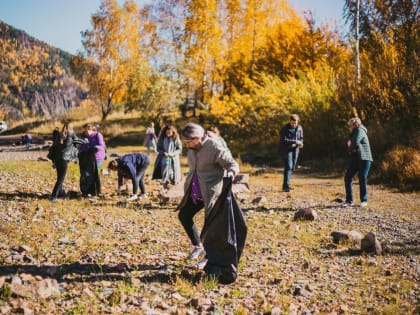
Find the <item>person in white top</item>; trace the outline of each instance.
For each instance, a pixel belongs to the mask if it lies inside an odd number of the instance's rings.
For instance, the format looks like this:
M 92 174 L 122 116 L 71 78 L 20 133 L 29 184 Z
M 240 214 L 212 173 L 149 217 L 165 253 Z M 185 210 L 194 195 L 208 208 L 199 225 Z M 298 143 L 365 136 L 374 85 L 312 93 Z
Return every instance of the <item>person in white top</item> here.
M 155 133 L 154 123 L 152 121 L 149 126 L 148 126 L 146 130 L 146 134 L 144 140 L 144 145 L 147 149 L 147 155 L 150 155 L 151 152 L 151 148 L 154 148 L 153 149 L 156 154 L 157 150 L 157 145 L 156 140 L 157 142 L 157 137 Z

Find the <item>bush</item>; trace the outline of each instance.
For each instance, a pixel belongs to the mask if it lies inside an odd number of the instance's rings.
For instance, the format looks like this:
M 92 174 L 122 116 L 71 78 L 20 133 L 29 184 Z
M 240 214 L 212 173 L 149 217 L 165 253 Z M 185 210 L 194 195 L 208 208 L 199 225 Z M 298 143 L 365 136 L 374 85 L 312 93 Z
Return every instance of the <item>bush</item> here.
M 384 158 L 381 165 L 381 176 L 386 182 L 392 186 L 396 186 L 402 190 L 411 190 L 416 191 L 420 190 L 420 150 L 412 148 L 404 148 L 398 147 L 385 154 Z

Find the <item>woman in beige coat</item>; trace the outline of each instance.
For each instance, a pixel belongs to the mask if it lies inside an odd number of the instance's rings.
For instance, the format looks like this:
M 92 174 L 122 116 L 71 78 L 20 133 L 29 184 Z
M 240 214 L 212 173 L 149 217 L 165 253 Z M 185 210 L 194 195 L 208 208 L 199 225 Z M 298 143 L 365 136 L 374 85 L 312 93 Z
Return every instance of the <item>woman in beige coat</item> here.
M 203 127 L 194 123 L 188 123 L 182 131 L 182 137 L 188 149 L 187 157 L 189 168 L 189 174 L 186 179 L 184 188 L 185 194 L 178 208 L 180 211 L 178 216 L 194 247 L 187 259 L 195 259 L 204 254 L 205 252 L 201 242 L 199 233 L 193 219 L 196 213 L 204 207 L 206 217 L 211 212 L 216 201 L 222 192 L 224 172 L 226 171 L 227 176 L 233 177 L 239 173 L 239 167 L 237 163 L 233 158 L 230 152 L 213 133 L 206 133 Z

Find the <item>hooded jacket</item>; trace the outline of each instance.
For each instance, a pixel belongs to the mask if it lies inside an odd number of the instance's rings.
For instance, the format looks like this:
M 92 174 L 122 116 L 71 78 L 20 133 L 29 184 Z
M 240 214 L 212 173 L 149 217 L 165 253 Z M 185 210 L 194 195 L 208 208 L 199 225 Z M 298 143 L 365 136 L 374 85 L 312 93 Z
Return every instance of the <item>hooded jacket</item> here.
M 349 149 L 350 153 L 357 153 L 359 159 L 363 160 L 372 161 L 373 161 L 373 159 L 370 146 L 369 141 L 367 134 L 367 130 L 365 126 L 361 125 L 358 127 L 354 128 L 351 134 L 350 135 L 349 139 L 351 142 Z
M 184 207 L 188 200 L 190 192 L 191 181 L 195 173 L 197 174 L 199 185 L 203 200 L 206 216 L 210 213 L 213 208 L 216 201 L 222 192 L 224 171 L 232 172 L 236 176 L 239 172 L 239 166 L 232 156 L 229 150 L 226 149 L 219 140 L 209 135 L 205 135 L 204 140 L 199 144 L 197 148 L 188 150 L 187 156 L 189 168 L 189 173 L 185 181 L 184 188 L 185 194 L 178 208 L 179 209 Z

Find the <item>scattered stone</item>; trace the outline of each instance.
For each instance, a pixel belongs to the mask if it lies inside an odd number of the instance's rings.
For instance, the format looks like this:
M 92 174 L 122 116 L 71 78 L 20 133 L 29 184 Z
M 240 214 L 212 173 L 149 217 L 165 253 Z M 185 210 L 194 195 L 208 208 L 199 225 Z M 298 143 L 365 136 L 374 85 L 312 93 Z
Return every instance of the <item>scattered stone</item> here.
M 17 249 L 18 252 L 20 253 L 27 252 L 31 252 L 32 250 L 32 248 L 26 245 L 20 245 Z
M 300 209 L 294 213 L 294 220 L 307 220 L 312 221 L 316 219 L 317 218 L 317 214 L 315 210 L 306 208 L 307 209 Z
M 362 234 L 354 230 L 351 230 L 348 234 L 349 239 L 352 247 L 360 249 L 361 247 Z
M 271 315 L 281 315 L 283 314 L 283 310 L 279 307 L 275 307 L 271 309 Z
M 381 245 L 377 239 L 375 234 L 373 232 L 369 232 L 361 241 L 361 248 L 362 252 L 371 253 L 378 255 L 382 254 L 382 250 Z
M 23 283 L 21 278 L 18 276 L 16 275 L 12 277 L 11 284 L 17 284 L 21 285 Z
M 70 240 L 68 236 L 67 235 L 65 236 L 60 239 L 59 240 L 59 245 L 74 245 L 75 243 L 74 241 Z
M 256 170 L 251 174 L 254 176 L 258 176 L 266 173 L 267 171 L 267 169 L 265 168 L 261 168 Z
M 35 286 L 36 287 L 36 291 L 39 297 L 44 299 L 48 298 L 52 296 L 56 296 L 60 295 L 59 285 L 58 284 L 57 280 L 53 279 L 44 279 L 44 280 L 37 282 Z
M 31 297 L 33 294 L 33 287 L 31 286 L 21 284 L 12 282 L 10 285 L 10 292 L 15 296 L 24 298 Z
M 8 305 L 3 305 L 5 306 L 1 306 L 0 309 L 0 313 L 3 314 L 11 314 L 11 312 L 12 308 Z
M 260 196 L 262 197 L 257 197 L 252 200 L 252 202 L 251 200 L 252 204 L 256 204 L 256 205 L 267 202 L 267 198 L 264 196 Z
M 349 231 L 347 230 L 342 230 L 338 231 L 334 231 L 330 234 L 335 244 L 339 244 L 340 242 L 347 241 L 349 238 Z

